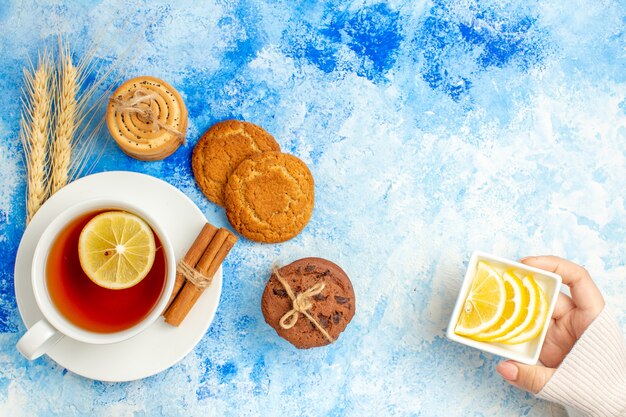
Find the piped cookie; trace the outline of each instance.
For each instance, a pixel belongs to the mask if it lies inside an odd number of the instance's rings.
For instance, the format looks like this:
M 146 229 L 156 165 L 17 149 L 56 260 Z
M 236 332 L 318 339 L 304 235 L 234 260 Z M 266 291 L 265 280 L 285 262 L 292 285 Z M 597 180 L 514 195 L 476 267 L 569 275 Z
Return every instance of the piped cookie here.
M 185 140 L 188 118 L 187 109 L 179 93 L 170 85 L 164 81 L 150 76 L 142 76 L 125 81 L 113 94 L 108 105 L 106 119 L 108 128 L 111 135 L 123 151 L 130 156 L 143 161 L 161 160 L 172 154 Z

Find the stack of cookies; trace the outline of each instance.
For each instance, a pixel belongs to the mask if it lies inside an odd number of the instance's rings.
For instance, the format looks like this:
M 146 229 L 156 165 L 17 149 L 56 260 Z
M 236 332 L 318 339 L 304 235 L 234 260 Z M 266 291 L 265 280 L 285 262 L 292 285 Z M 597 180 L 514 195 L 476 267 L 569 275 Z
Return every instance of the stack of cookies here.
M 341 267 L 326 259 L 311 257 L 298 260 L 281 268 L 273 270 L 262 295 L 261 308 L 266 322 L 283 338 L 299 349 L 305 349 L 327 345 L 336 341 L 353 318 L 356 308 L 355 294 L 350 279 Z
M 116 89 L 109 101 L 107 109 L 106 121 L 111 135 L 120 147 L 126 154 L 139 160 L 148 161 L 161 160 L 172 154 L 185 140 L 188 118 L 187 109 L 180 94 L 170 85 L 164 81 L 150 76 L 140 76 L 126 81 Z
M 279 145 L 273 137 L 262 128 L 248 122 L 233 120 L 227 120 L 214 125 L 201 137 L 194 149 L 192 159 L 192 166 L 195 178 L 200 188 L 208 199 L 225 208 L 228 220 L 240 234 L 251 240 L 268 243 L 282 242 L 291 239 L 301 232 L 310 220 L 314 205 L 314 181 L 310 171 L 304 162 L 292 155 L 281 153 Z

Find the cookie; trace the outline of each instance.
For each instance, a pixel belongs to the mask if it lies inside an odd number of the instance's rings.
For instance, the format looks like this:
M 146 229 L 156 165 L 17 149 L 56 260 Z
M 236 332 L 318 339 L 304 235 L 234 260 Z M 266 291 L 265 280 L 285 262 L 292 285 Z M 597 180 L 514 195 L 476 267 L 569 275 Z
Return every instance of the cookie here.
M 216 124 L 203 134 L 194 148 L 192 158 L 192 167 L 195 179 L 205 196 L 211 201 L 224 207 L 224 189 L 230 175 L 241 162 L 251 155 L 267 151 L 280 151 L 280 146 L 270 134 L 260 127 L 248 122 L 233 120 L 226 120 Z
M 249 239 L 261 242 L 274 243 L 289 240 L 298 234 L 310 220 L 314 205 L 314 180 L 306 164 L 294 156 L 278 152 L 265 152 L 251 157 L 243 161 L 230 176 L 225 191 L 225 206 L 228 220 L 239 233 Z
M 123 151 L 130 156 L 143 161 L 161 160 L 172 154 L 185 140 L 188 118 L 187 109 L 179 93 L 170 85 L 164 81 L 151 76 L 142 76 L 128 80 L 115 90 L 110 100 L 107 108 L 106 121 L 110 134 Z
M 350 280 L 346 273 L 337 265 L 325 259 L 312 257 L 301 259 L 279 269 L 278 274 L 290 287 L 295 296 L 308 290 L 320 283 L 324 284 L 322 291 L 310 298 L 311 306 L 307 311 L 334 341 L 345 329 L 354 315 L 356 307 L 354 291 Z M 277 277 L 276 273 L 272 273 L 263 293 L 261 304 L 261 309 L 267 323 L 276 330 L 277 334 L 291 343 L 299 349 L 304 349 L 326 345 L 332 342 L 302 313 L 297 313 L 298 317 L 294 326 L 287 329 L 281 326 L 281 318 L 293 308 L 293 302 L 289 296 L 287 291 Z

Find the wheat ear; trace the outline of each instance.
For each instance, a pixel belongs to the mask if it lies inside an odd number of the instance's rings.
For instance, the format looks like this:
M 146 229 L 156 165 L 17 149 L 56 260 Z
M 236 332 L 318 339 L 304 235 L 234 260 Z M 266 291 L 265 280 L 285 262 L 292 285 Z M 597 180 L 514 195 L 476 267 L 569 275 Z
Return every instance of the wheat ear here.
M 20 139 L 22 143 L 26 165 L 27 175 L 27 222 L 29 222 L 48 196 L 49 161 L 48 146 L 50 131 L 50 121 L 52 104 L 51 81 L 53 70 L 48 53 L 44 52 L 44 54 L 39 56 L 37 71 L 30 64 L 30 69 L 24 69 L 24 83 L 20 129 Z
M 78 107 L 77 102 L 77 95 L 79 87 L 78 73 L 77 68 L 73 65 L 68 45 L 61 45 L 58 61 L 58 70 L 54 96 L 55 98 L 56 118 L 52 156 L 51 189 L 52 195 L 68 183 L 70 167 L 72 160 L 72 149 L 77 126 Z

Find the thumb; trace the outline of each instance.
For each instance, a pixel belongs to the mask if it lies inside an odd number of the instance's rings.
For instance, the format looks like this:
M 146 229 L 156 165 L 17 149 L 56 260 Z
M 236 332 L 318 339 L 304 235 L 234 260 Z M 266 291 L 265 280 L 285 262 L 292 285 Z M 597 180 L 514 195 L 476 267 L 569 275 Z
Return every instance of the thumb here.
M 505 361 L 498 364 L 496 369 L 507 382 L 519 388 L 530 392 L 536 394 L 541 390 L 552 376 L 556 370 L 542 365 L 527 365 L 512 361 Z

